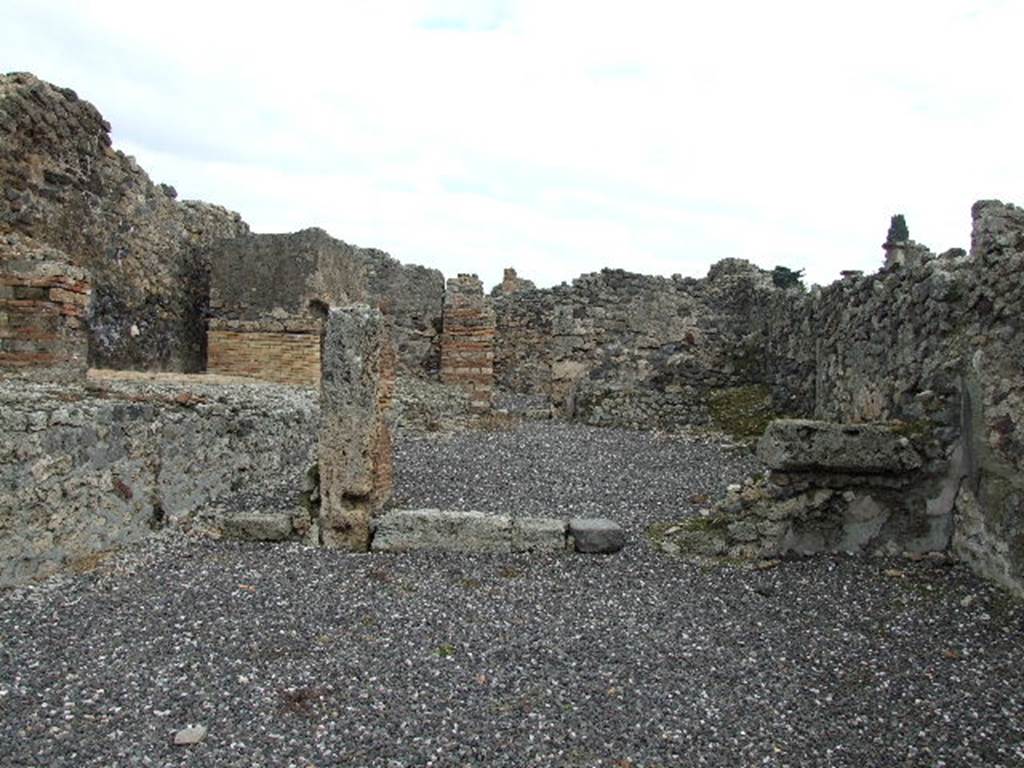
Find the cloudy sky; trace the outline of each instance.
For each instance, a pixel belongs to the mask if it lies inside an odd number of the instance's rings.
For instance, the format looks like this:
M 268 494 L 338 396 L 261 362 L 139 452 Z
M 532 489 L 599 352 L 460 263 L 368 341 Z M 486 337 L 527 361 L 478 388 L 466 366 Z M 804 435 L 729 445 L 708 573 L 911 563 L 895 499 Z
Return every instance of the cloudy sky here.
M 26 70 L 78 91 L 112 122 L 115 146 L 137 158 L 155 180 L 175 185 L 181 197 L 205 199 L 238 210 L 257 232 L 289 231 L 316 225 L 351 243 L 382 248 L 402 261 L 479 274 L 489 287 L 507 265 L 546 286 L 607 266 L 658 274 L 702 275 L 720 257 L 745 257 L 764 267 L 804 268 L 811 282 L 828 283 L 843 269 L 877 270 L 890 213 L 904 212 L 913 237 L 936 250 L 969 245 L 970 204 L 981 197 L 1024 203 L 1023 1 L 1015 0 L 667 2 L 579 0 L 353 0 L 334 2 L 65 2 L 6 0 L 0 6 L 0 71 Z

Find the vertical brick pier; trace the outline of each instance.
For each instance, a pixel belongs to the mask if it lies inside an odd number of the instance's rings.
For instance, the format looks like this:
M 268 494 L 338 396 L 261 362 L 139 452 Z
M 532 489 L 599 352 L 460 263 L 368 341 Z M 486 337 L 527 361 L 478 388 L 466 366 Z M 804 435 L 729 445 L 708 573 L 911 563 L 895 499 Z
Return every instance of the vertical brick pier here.
M 450 278 L 447 283 L 443 309 L 443 327 L 441 339 L 441 357 L 440 378 L 442 383 L 459 385 L 468 393 L 473 411 L 484 412 L 490 410 L 494 379 L 494 357 L 495 313 L 489 301 L 484 295 L 482 283 L 476 275 L 461 274 L 456 278 Z
M 69 380 L 84 379 L 87 370 L 88 340 L 86 322 L 91 294 L 91 286 L 87 273 L 81 268 L 60 260 L 21 260 L 4 258 L 7 254 L 0 253 L 0 371 L 29 378 L 52 380 Z

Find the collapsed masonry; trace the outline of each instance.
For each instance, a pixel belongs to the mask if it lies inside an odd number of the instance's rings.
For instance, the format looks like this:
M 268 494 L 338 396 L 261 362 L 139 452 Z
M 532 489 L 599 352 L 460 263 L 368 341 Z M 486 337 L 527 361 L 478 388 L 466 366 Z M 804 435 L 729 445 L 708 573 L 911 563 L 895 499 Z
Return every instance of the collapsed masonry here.
M 398 381 L 458 383 L 481 411 L 502 391 L 545 400 L 553 410 L 583 423 L 661 429 L 710 424 L 757 436 L 774 416 L 801 417 L 840 424 L 901 423 L 923 465 L 898 481 L 915 487 L 948 477 L 954 504 L 935 530 L 950 530 L 951 547 L 977 569 L 1011 587 L 1024 588 L 1024 283 L 1024 210 L 992 200 L 974 205 L 971 250 L 933 254 L 894 222 L 885 243 L 886 265 L 874 275 L 849 274 L 823 290 L 776 286 L 770 273 L 737 259 L 718 262 L 703 279 L 649 277 L 612 269 L 584 276 L 567 285 L 540 290 L 510 273 L 491 297 L 456 277 L 447 291 L 440 272 L 400 264 L 379 251 L 350 246 L 315 230 L 286 235 L 251 235 L 239 215 L 201 202 L 178 202 L 173 188 L 152 183 L 134 161 L 110 147 L 109 127 L 95 109 L 72 93 L 23 74 L 0 76 L 0 271 L 4 276 L 0 322 L 4 375 L 81 378 L 83 349 L 90 365 L 156 371 L 218 370 L 283 381 L 316 382 L 322 370 L 319 341 L 328 306 L 362 301 L 380 312 L 396 347 Z M 108 415 L 87 386 L 74 394 L 82 413 L 68 418 L 53 390 L 34 390 L 23 409 L 15 393 L 4 400 L 3 438 L 21 448 L 4 453 L 2 527 L 53 532 L 60 524 L 41 524 L 45 494 L 74 500 L 88 486 L 113 525 L 141 519 L 204 518 L 199 508 L 229 488 L 218 473 L 202 491 L 170 473 L 182 429 L 207 434 L 199 413 L 213 404 L 165 403 L 133 408 L 129 397 L 117 413 L 118 434 L 94 435 L 77 421 Z M 267 415 L 242 408 L 220 426 L 233 433 L 218 445 L 249 446 L 247 422 Z M 820 502 L 843 517 L 850 486 L 814 480 Z M 143 419 L 152 419 L 170 442 L 125 441 Z M 812 478 L 785 485 L 790 473 L 776 468 L 764 493 L 784 495 Z M 64 553 L 85 551 L 105 539 L 90 523 L 76 540 Z M 282 536 L 313 529 L 308 510 L 278 528 Z M 247 465 L 251 452 L 219 453 L 208 459 Z M 33 274 L 22 266 L 31 261 L 63 265 L 57 272 Z M 895 482 L 884 474 L 864 473 L 866 487 Z M 39 482 L 40 497 L 28 487 L 36 475 L 56 485 Z M 67 463 L 94 462 L 85 476 Z M 273 482 L 294 470 L 290 455 Z M 307 437 L 297 450 L 304 460 L 313 440 Z M 308 429 L 308 407 L 300 406 L 298 420 Z M 59 448 L 60 431 L 75 449 Z M 727 546 L 762 542 L 734 539 Z M 296 389 L 288 397 L 310 399 Z

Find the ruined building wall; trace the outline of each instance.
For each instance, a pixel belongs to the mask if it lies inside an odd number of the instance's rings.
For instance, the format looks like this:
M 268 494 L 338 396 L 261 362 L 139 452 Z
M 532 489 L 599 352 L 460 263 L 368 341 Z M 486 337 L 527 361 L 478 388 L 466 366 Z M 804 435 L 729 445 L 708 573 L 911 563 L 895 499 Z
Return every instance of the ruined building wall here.
M 208 369 L 212 372 L 250 376 L 286 383 L 317 384 L 320 373 L 319 339 L 328 308 L 366 301 L 382 311 L 397 349 L 397 363 L 402 372 L 422 376 L 436 375 L 439 362 L 439 331 L 444 282 L 439 271 L 403 265 L 381 251 L 356 247 L 315 228 L 287 234 L 254 234 L 219 242 L 208 250 L 211 271 Z
M 207 295 L 207 267 L 201 252 L 208 243 L 248 231 L 240 216 L 218 207 L 196 202 L 178 202 L 173 188 L 154 184 L 131 158 L 110 148 L 109 125 L 92 105 L 78 98 L 72 90 L 57 88 L 28 74 L 0 75 L 0 235 L 17 232 L 65 252 L 74 265 L 88 270 L 94 283 L 93 305 L 88 321 L 90 363 L 105 367 L 200 370 L 205 360 L 204 314 Z
M 440 346 L 441 318 L 445 289 L 445 281 L 441 271 L 416 265 L 403 264 L 378 249 L 359 248 L 358 253 L 365 271 L 367 301 L 381 311 L 388 323 L 396 351 L 398 368 L 402 373 L 431 378 L 437 377 L 440 366 Z
M 962 479 L 957 495 L 954 543 L 959 553 L 981 572 L 1017 589 L 1024 587 L 1024 334 L 1021 328 L 1024 303 L 1024 209 L 985 200 L 974 205 L 971 253 L 951 251 L 936 257 L 918 247 L 907 249 L 908 257 L 870 276 L 848 276 L 785 310 L 775 307 L 770 328 L 770 376 L 774 396 L 803 404 L 815 418 L 845 422 L 902 420 L 912 431 L 932 437 L 930 461 L 945 462 Z
M 60 385 L 0 380 L 0 587 L 85 561 L 96 554 L 141 539 L 165 525 L 220 532 L 254 509 L 279 513 L 289 536 L 298 538 L 310 523 L 300 500 L 304 477 L 315 458 L 318 400 L 313 392 L 264 384 L 207 385 L 192 383 L 114 382 Z
M 712 402 L 720 393 L 741 387 L 762 386 L 766 377 L 763 351 L 763 328 L 751 324 L 751 316 L 765 294 L 782 293 L 771 286 L 768 274 L 743 261 L 726 260 L 713 267 L 706 280 L 652 277 L 608 269 L 550 289 L 500 293 L 494 300 L 497 318 L 495 369 L 499 384 L 516 392 L 545 395 L 579 420 L 592 424 L 670 427 L 708 422 L 714 409 Z

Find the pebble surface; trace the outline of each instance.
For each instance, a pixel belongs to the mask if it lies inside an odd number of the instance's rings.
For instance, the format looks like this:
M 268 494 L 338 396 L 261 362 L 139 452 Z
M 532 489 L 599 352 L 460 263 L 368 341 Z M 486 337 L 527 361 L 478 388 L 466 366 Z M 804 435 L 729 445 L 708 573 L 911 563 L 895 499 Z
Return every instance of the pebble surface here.
M 510 430 L 406 440 L 398 445 L 396 505 L 457 507 L 528 514 L 600 515 L 622 522 L 632 541 L 618 555 L 349 555 L 306 547 L 191 540 L 167 532 L 86 572 L 0 593 L 0 766 L 614 766 L 1024 766 L 1024 608 L 959 566 L 938 562 L 827 557 L 786 562 L 766 571 L 700 568 L 656 552 L 641 536 L 647 524 L 697 510 L 703 495 L 717 493 L 756 467 L 750 458 L 700 440 L 538 423 Z M 206 730 L 198 744 L 174 745 L 175 735 L 188 727 Z

